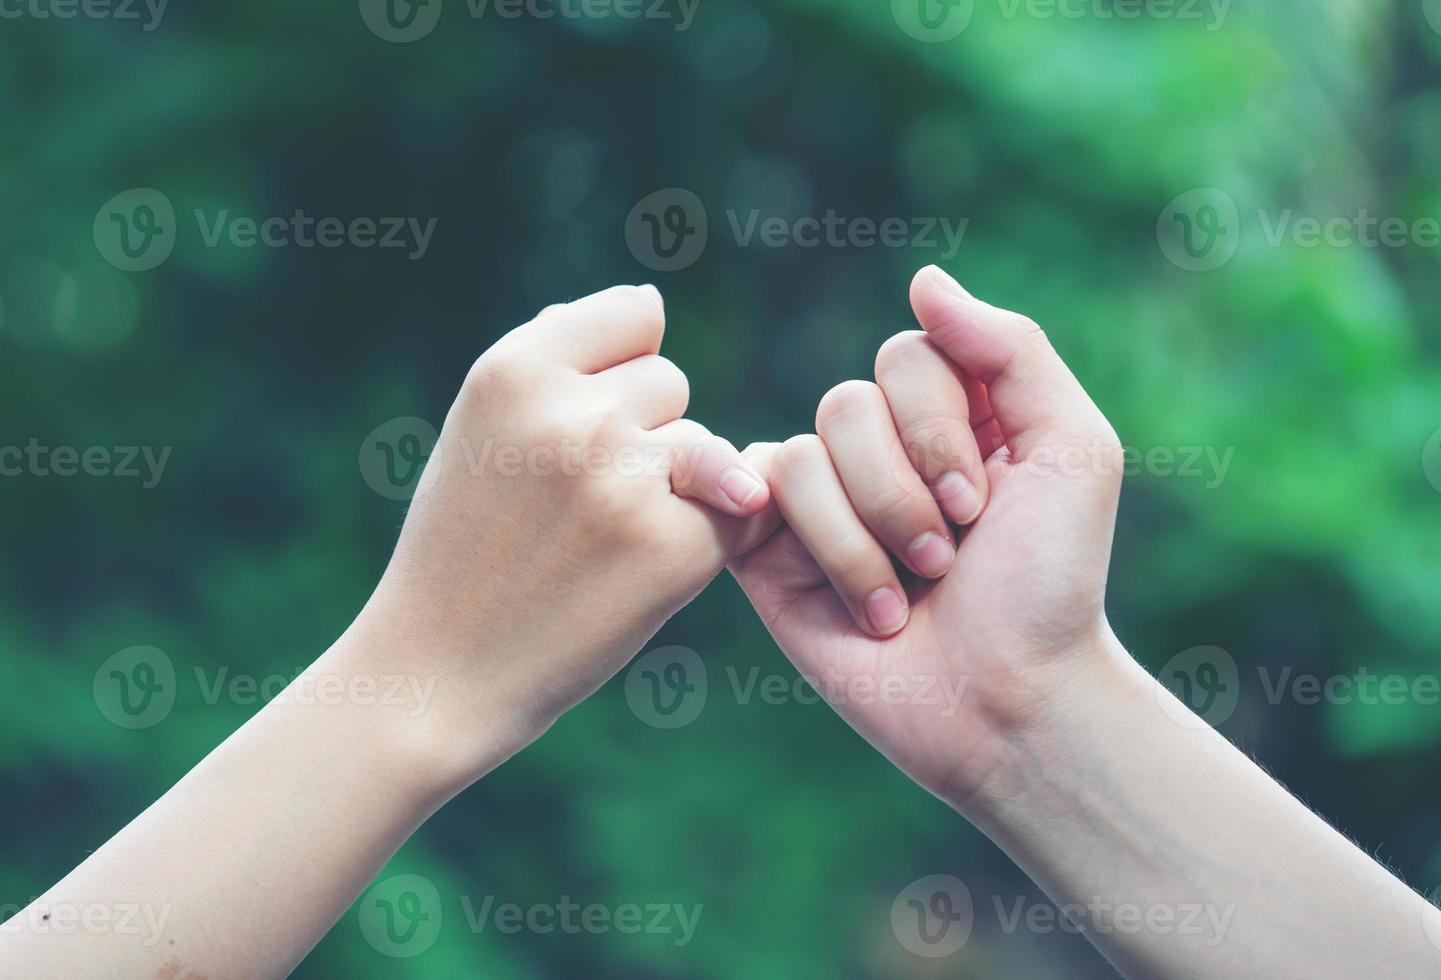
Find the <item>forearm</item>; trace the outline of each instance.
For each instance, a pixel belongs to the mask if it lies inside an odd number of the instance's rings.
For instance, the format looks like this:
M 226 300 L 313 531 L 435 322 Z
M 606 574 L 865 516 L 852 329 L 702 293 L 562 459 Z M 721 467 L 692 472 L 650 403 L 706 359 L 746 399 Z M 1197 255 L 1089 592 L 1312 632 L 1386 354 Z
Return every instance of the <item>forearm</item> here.
M 411 706 L 382 705 L 370 689 L 377 652 L 350 636 L 342 639 L 285 692 L 215 750 L 172 789 L 10 923 L 0 938 L 0 974 L 18 976 L 282 976 L 294 968 L 399 846 L 457 787 L 441 779 L 426 750 L 426 719 Z M 129 927 L 91 930 L 71 920 L 99 908 L 116 921 L 130 909 Z
M 1441 968 L 1441 951 L 1429 941 L 1423 917 L 1434 917 L 1430 934 L 1441 937 L 1441 914 L 1309 810 L 1211 727 L 1182 725 L 1185 708 L 1109 638 L 1090 670 L 1079 673 L 1049 705 L 1044 721 L 1016 735 L 1014 763 L 959 806 L 1065 909 L 1076 910 L 1089 938 L 1127 977 L 1332 977 L 1433 975 Z

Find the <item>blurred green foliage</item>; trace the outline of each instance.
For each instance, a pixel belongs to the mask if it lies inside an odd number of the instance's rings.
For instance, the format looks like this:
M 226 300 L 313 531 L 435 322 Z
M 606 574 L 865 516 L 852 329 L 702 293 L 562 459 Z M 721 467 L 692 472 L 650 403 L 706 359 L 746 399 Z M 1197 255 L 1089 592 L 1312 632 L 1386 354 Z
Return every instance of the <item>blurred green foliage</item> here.
M 816 400 L 834 382 L 868 373 L 878 343 L 909 324 L 905 283 L 935 249 L 739 246 L 725 214 L 969 217 L 963 248 L 942 263 L 978 294 L 1041 321 L 1130 446 L 1233 449 L 1223 482 L 1144 474 L 1127 481 L 1111 591 L 1118 632 L 1153 667 L 1195 644 L 1220 645 L 1242 665 L 1329 674 L 1441 672 L 1441 491 L 1423 473 L 1423 448 L 1441 423 L 1438 249 L 1271 245 L 1258 214 L 1441 216 L 1441 10 L 1418 0 L 1235 0 L 1222 21 L 1111 17 L 1115 4 L 1092 0 L 1071 18 L 980 0 L 963 35 L 940 44 L 914 40 L 884 3 L 854 0 L 700 3 L 690 26 L 659 18 L 476 17 L 452 0 L 431 35 L 403 45 L 369 32 L 355 5 L 171 5 L 155 30 L 117 19 L 0 19 L 0 445 L 172 447 L 163 481 L 19 475 L 1 479 L 0 774 L 6 787 L 0 903 L 25 903 L 100 844 L 255 710 L 206 702 L 190 684 L 163 725 L 131 733 L 97 712 L 90 682 L 106 656 L 137 643 L 163 648 L 181 672 L 294 673 L 344 629 L 383 567 L 405 508 L 371 492 L 356 470 L 361 439 L 386 419 L 417 414 L 438 423 L 471 359 L 541 306 L 618 282 L 657 281 L 669 303 L 668 353 L 693 379 L 692 415 L 741 442 L 809 430 Z M 823 706 L 736 704 L 722 671 L 791 672 L 730 582 L 722 579 L 655 641 L 694 647 L 711 667 L 712 695 L 698 722 L 669 733 L 639 723 L 616 681 L 422 829 L 389 869 L 427 875 L 448 899 L 440 942 L 410 960 L 381 957 L 347 914 L 298 976 L 694 978 L 1108 976 L 1107 966 L 1074 935 L 1005 935 L 984 911 L 964 952 L 936 963 L 911 956 L 890 935 L 889 903 L 915 877 L 945 871 L 967 880 L 980 908 L 1035 890 L 978 834 L 895 771 Z M 1423 888 L 1441 882 L 1441 790 L 1431 777 L 1441 732 L 1437 707 L 1270 703 L 1253 683 L 1224 728 L 1295 791 Z M 208 248 L 187 216 L 196 208 L 242 215 L 435 216 L 436 236 L 419 262 L 380 249 Z M 704 903 L 695 941 L 681 948 L 669 936 L 496 934 L 465 929 L 458 895 L 517 902 Z M 181 216 L 174 255 L 153 272 L 121 272 L 100 257 L 91 226 L 106 200 L 137 186 L 162 190 Z M 686 187 L 707 203 L 711 240 L 698 262 L 676 273 L 651 272 L 627 249 L 623 223 L 636 201 L 664 187 Z M 1168 201 L 1193 188 L 1220 188 L 1238 204 L 1243 230 L 1235 259 L 1208 273 L 1168 262 L 1156 229 Z

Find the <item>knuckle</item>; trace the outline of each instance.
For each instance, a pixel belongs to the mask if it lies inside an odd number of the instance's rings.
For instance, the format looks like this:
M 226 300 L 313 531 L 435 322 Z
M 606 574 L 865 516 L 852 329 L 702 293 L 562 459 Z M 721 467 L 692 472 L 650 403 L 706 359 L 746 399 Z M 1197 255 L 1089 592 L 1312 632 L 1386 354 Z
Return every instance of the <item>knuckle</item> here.
M 880 379 L 915 357 L 920 352 L 925 351 L 927 343 L 924 332 L 916 330 L 899 333 L 887 339 L 878 350 L 875 359 L 875 376 Z
M 1126 463 L 1126 454 L 1124 446 L 1114 428 L 1103 416 L 1099 418 L 1099 426 L 1095 439 L 1097 457 L 1101 460 L 1103 472 L 1109 476 L 1115 476 L 1118 480 L 1124 471 Z
M 782 482 L 792 482 L 798 475 L 815 467 L 827 458 L 825 446 L 816 434 L 804 434 L 790 437 L 777 449 L 774 461 L 774 471 L 777 479 Z
M 879 389 L 875 383 L 861 380 L 849 380 L 835 386 L 823 396 L 817 407 L 816 420 L 818 431 L 822 428 L 831 426 L 846 415 L 864 410 L 875 405 Z
M 691 392 L 690 382 L 688 377 L 682 369 L 668 358 L 658 355 L 658 364 L 662 372 L 663 382 L 674 394 L 677 400 L 688 406 Z
M 1009 327 L 1016 337 L 1023 343 L 1033 345 L 1049 352 L 1053 350 L 1049 337 L 1041 326 L 1033 319 L 1023 314 L 1017 313 L 1009 313 Z
M 963 438 L 973 439 L 958 420 L 937 417 L 920 421 L 910 426 L 902 436 L 906 456 L 924 481 L 933 482 L 949 471 L 957 469 L 964 461 Z
M 469 394 L 487 400 L 512 400 L 524 395 L 536 385 L 539 375 L 538 369 L 522 354 L 512 349 L 493 348 L 474 362 L 467 374 L 462 388 Z
M 916 490 L 897 480 L 876 492 L 866 507 L 867 523 L 907 536 L 907 532 L 913 530 L 918 533 L 934 524 L 924 506 L 924 501 Z
M 659 291 L 651 286 L 619 285 L 606 290 L 604 295 L 605 305 L 610 315 L 625 321 L 636 320 L 659 327 L 663 323 L 664 315 L 663 303 Z
M 868 534 L 852 533 L 836 541 L 830 556 L 828 574 L 842 588 L 858 593 L 877 587 L 885 581 L 888 563 L 876 542 Z

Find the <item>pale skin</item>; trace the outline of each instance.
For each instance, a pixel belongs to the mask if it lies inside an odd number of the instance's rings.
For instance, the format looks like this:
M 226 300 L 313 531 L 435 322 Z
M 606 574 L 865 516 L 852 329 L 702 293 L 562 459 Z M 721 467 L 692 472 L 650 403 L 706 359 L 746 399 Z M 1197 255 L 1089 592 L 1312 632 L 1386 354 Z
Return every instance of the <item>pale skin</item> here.
M 688 420 L 685 376 L 658 355 L 665 317 L 658 292 L 623 286 L 543 311 L 477 360 L 451 410 L 386 574 L 356 621 L 303 679 L 348 682 L 398 674 L 436 682 L 428 710 L 287 698 L 273 701 L 159 800 L 0 931 L 0 975 L 215 978 L 286 975 L 312 948 L 401 844 L 436 808 L 542 734 L 559 715 L 595 690 L 728 563 L 781 647 L 805 675 L 889 690 L 887 699 L 842 699 L 836 710 L 894 763 L 993 837 L 1060 904 L 1088 907 L 1205 905 L 1226 916 L 1224 933 L 1094 928 L 1087 934 L 1127 977 L 1430 976 L 1441 964 L 1441 914 L 1314 815 L 1208 726 L 1177 723 L 1188 715 L 1119 645 L 1105 617 L 1105 585 L 1121 475 L 1115 432 L 1032 322 L 979 301 L 935 267 L 918 273 L 910 295 L 921 329 L 891 338 L 877 355 L 876 384 L 848 382 L 822 400 L 815 434 L 744 452 Z M 151 936 L 45 928 L 43 915 L 122 903 L 144 904 L 165 922 Z M 482 444 L 516 446 L 529 461 L 519 474 L 476 465 Z M 918 695 L 938 679 L 963 694 L 959 712 Z M 550 463 L 569 446 L 598 463 L 578 471 Z
M 389 569 L 352 627 L 307 672 L 308 678 L 349 681 L 403 674 L 434 684 L 434 699 L 418 719 L 406 707 L 300 697 L 276 698 L 178 784 L 0 931 L 0 975 L 11 977 L 160 977 L 166 980 L 284 976 L 296 966 L 408 836 L 438 807 L 544 732 L 559 715 L 600 686 L 736 555 L 764 539 L 777 525 L 764 482 L 731 445 L 683 417 L 689 396 L 684 374 L 658 355 L 664 327 L 662 299 L 652 287 L 619 287 L 541 312 L 477 360 L 446 420 L 433 458 L 425 470 Z M 141 904 L 162 927 L 156 935 L 60 928 L 63 918 L 121 905 Z M 485 446 L 515 446 L 531 461 L 519 470 L 475 465 Z M 561 466 L 578 448 L 583 466 Z
M 1124 976 L 1137 978 L 1432 976 L 1441 973 L 1441 913 L 1310 811 L 1161 687 L 1121 648 L 1104 615 L 1106 575 L 1122 470 L 1118 437 L 1034 323 L 976 299 L 934 266 L 916 275 L 910 298 L 922 331 L 891 338 L 877 356 L 876 384 L 850 382 L 828 393 L 818 410 L 817 433 L 749 451 L 768 474 L 787 527 L 730 567 L 782 648 L 805 675 L 824 680 L 820 690 L 913 691 L 916 697 L 847 699 L 836 710 L 894 763 L 985 831 L 1063 908 L 1101 909 L 1081 916 L 1089 937 Z M 911 577 L 906 610 L 882 625 L 867 615 L 866 597 L 900 587 L 889 558 L 915 569 L 906 545 L 940 521 L 934 496 L 952 520 L 974 519 L 944 573 Z M 927 681 L 939 677 L 964 690 L 961 712 L 921 700 Z M 1104 909 L 1135 907 L 1159 925 L 1120 928 Z M 966 474 L 975 495 L 937 487 L 943 473 Z M 1199 929 L 1175 928 L 1193 905 L 1202 909 Z

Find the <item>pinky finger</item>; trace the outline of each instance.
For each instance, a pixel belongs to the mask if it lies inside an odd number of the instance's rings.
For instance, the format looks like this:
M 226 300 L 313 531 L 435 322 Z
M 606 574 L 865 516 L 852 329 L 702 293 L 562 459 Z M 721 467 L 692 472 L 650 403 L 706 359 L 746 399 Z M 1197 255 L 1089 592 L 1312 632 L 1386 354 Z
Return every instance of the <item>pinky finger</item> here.
M 765 481 L 730 442 L 709 432 L 704 426 L 690 419 L 678 419 L 652 430 L 652 435 L 672 449 L 671 480 L 673 491 L 679 496 L 700 501 L 732 516 L 747 517 L 762 512 L 771 498 Z

